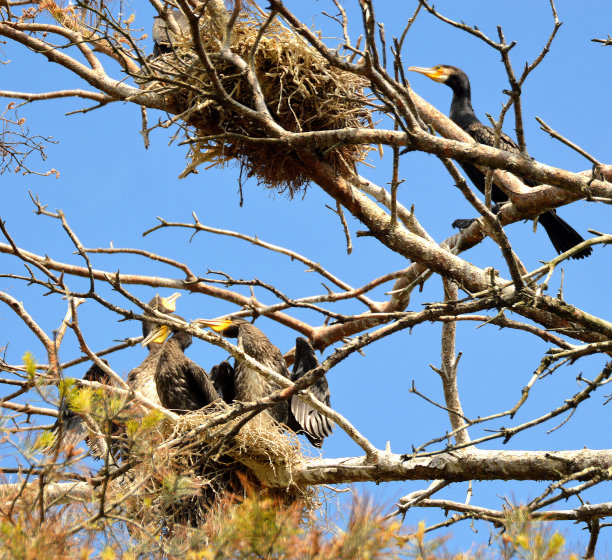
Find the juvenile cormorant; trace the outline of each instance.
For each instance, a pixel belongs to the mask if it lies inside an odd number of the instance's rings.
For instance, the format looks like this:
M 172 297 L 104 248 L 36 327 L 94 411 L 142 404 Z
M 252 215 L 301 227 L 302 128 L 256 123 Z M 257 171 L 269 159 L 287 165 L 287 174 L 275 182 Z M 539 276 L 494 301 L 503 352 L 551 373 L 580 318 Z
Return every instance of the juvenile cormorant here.
M 59 410 L 58 419 L 52 430 L 56 435 L 56 441 L 61 443 L 64 448 L 68 449 L 75 446 L 84 439 L 89 443 L 87 435 L 88 430 L 80 415 L 71 410 L 66 402 L 63 402 Z M 150 348 L 150 352 L 143 362 L 128 373 L 128 385 L 133 389 L 138 391 L 154 402 L 160 404 L 155 385 L 154 375 L 158 357 L 159 345 L 155 345 Z M 165 298 L 156 295 L 147 305 L 162 313 L 168 314 L 173 312 L 176 308 L 176 301 L 181 294 L 177 292 Z M 107 385 L 113 385 L 111 377 L 94 362 L 82 378 L 88 381 L 95 381 Z M 148 336 L 157 325 L 144 321 L 142 327 L 144 337 Z M 111 451 L 114 458 L 120 451 L 120 445 L 112 445 Z M 93 457 L 98 458 L 99 452 L 94 442 L 91 451 Z M 123 429 L 119 428 L 113 431 L 113 436 L 118 437 L 123 433 Z M 101 359 L 108 366 L 108 361 Z M 145 310 L 144 315 L 150 315 Z
M 303 400 L 294 396 L 291 401 L 289 428 L 298 433 L 304 434 L 313 446 L 322 448 L 323 439 L 331 435 L 334 425 L 333 421 L 316 410 Z M 296 340 L 295 358 L 292 375 L 292 382 L 296 382 L 305 374 L 319 365 L 314 349 L 308 340 L 299 336 Z M 315 397 L 325 405 L 330 406 L 330 395 L 328 383 L 324 375 L 308 388 Z
M 148 347 L 149 353 L 141 364 L 133 369 L 128 373 L 127 380 L 128 385 L 134 390 L 139 392 L 148 399 L 157 404 L 161 404 L 159 399 L 154 377 L 158 361 L 161 348 L 160 344 L 150 344 Z M 168 314 L 173 313 L 176 308 L 176 300 L 181 294 L 175 293 L 166 298 L 162 298 L 157 294 L 148 304 L 149 306 L 161 313 Z M 146 340 L 154 329 L 156 329 L 157 325 L 143 320 L 142 327 L 143 336 Z M 145 311 L 145 316 L 150 314 Z
M 280 350 L 269 341 L 265 334 L 251 323 L 239 318 L 228 318 L 221 320 L 197 320 L 200 325 L 211 327 L 214 331 L 230 338 L 237 338 L 237 346 L 250 356 L 265 366 L 290 380 L 290 375 Z M 235 400 L 248 402 L 267 396 L 280 387 L 269 381 L 245 364 L 237 361 L 234 366 L 234 376 Z M 268 409 L 271 416 L 279 422 L 286 425 L 289 418 L 289 408 L 286 402 L 281 402 Z
M 318 364 L 312 348 L 305 339 L 297 339 L 296 344 L 296 360 L 293 376 L 289 371 L 279 349 L 271 343 L 263 332 L 251 323 L 243 319 L 231 317 L 223 320 L 197 320 L 201 326 L 208 326 L 224 336 L 238 339 L 238 347 L 258 362 L 285 377 L 294 381 Z M 225 402 L 232 402 L 224 395 L 233 393 L 233 400 L 249 402 L 269 395 L 280 387 L 266 379 L 253 369 L 237 360 L 232 371 L 231 365 L 225 362 L 216 367 L 224 369 L 215 371 L 216 386 L 221 387 Z M 320 447 L 323 438 L 331 433 L 333 424 L 328 419 L 295 396 L 288 402 L 280 402 L 269 409 L 269 414 L 277 421 L 285 425 L 297 433 L 303 433 L 315 445 Z M 309 388 L 317 398 L 327 405 L 330 401 L 327 381 L 322 378 Z
M 228 361 L 224 361 L 219 364 L 212 367 L 209 376 L 219 396 L 228 404 L 232 403 L 236 398 L 236 393 L 234 377 L 235 375 L 234 369 Z
M 81 416 L 70 409 L 65 399 L 61 405 L 58 412 L 58 418 L 51 431 L 55 436 L 55 443 L 53 449 L 60 444 L 62 449 L 70 450 L 74 448 L 83 440 L 87 440 L 88 430 Z M 87 381 L 95 381 L 104 384 L 110 384 L 110 376 L 105 372 L 94 362 L 82 377 Z M 92 456 L 98 459 L 99 455 L 96 448 L 92 448 Z M 103 359 L 101 361 L 108 366 L 108 362 Z
M 470 83 L 466 74 L 459 68 L 447 65 L 438 65 L 431 68 L 411 67 L 408 70 L 420 73 L 437 82 L 445 84 L 453 90 L 453 94 L 449 117 L 453 121 L 479 143 L 493 147 L 495 134 L 494 129 L 483 124 L 476 116 L 472 107 Z M 539 221 L 546 231 L 554 247 L 558 253 L 564 252 L 584 241 L 581 235 L 559 216 L 555 210 L 551 210 L 540 215 Z M 485 192 L 485 176 L 475 165 L 465 162 L 458 162 L 475 186 L 483 193 Z M 520 150 L 516 143 L 509 137 L 502 133 L 500 138 L 499 149 L 521 155 Z M 497 203 L 507 202 L 508 196 L 493 182 L 491 196 L 492 200 Z M 580 251 L 571 257 L 575 259 L 581 259 L 590 255 L 592 251 L 590 247 Z M 462 227 L 469 225 L 470 220 L 458 220 L 454 223 Z M 525 184 L 532 187 L 538 184 L 528 179 L 522 179 Z
M 184 355 L 184 350 L 192 344 L 192 335 L 182 330 L 172 330 L 164 325 L 160 325 L 150 333 L 148 337 L 143 340 L 142 345 L 159 346 L 158 360 L 154 376 L 158 396 L 162 406 L 180 414 L 190 411 L 197 410 L 211 403 L 219 397 L 205 370 Z

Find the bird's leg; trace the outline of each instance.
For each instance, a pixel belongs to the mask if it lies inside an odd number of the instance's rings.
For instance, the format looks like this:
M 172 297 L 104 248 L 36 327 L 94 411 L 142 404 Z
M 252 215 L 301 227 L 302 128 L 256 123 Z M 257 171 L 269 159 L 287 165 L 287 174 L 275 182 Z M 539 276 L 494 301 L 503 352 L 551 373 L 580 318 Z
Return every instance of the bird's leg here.
M 477 218 L 472 219 L 457 219 L 452 223 L 452 227 L 461 230 L 465 229 L 471 225 Z M 491 212 L 496 216 L 501 210 L 506 201 L 502 202 L 498 202 L 491 206 Z

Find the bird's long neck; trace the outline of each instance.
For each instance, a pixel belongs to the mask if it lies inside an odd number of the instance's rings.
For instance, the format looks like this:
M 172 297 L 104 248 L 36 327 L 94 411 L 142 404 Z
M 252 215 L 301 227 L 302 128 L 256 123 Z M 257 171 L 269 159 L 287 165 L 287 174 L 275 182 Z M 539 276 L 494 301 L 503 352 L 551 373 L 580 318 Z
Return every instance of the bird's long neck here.
M 456 76 L 452 81 L 445 82 L 453 91 L 453 96 L 450 109 L 450 119 L 464 129 L 475 122 L 480 122 L 476 116 L 471 103 L 471 90 L 469 81 L 466 76 Z
M 264 363 L 267 356 L 273 353 L 272 345 L 265 335 L 256 327 L 249 323 L 240 324 L 240 328 L 238 336 L 238 345 L 245 353 L 259 361 Z
M 151 343 L 146 347 L 149 351 L 149 353 L 146 359 L 152 359 L 158 357 L 161 351 L 162 347 L 162 345 L 157 343 Z
M 176 331 L 168 342 L 172 342 L 172 345 L 179 349 L 183 352 L 191 345 L 192 341 L 192 336 L 188 333 L 184 331 Z

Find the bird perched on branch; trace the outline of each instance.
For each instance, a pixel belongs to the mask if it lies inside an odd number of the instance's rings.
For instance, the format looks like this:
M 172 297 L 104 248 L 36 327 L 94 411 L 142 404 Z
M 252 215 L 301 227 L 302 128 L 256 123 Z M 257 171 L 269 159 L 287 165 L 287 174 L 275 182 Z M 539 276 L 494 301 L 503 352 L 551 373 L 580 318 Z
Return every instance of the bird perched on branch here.
M 494 129 L 483 124 L 476 116 L 472 107 L 470 82 L 466 74 L 459 68 L 447 65 L 438 65 L 431 68 L 411 67 L 408 70 L 420 73 L 437 82 L 445 84 L 453 90 L 453 94 L 449 118 L 479 143 L 493 147 L 495 134 Z M 546 231 L 554 247 L 558 253 L 564 252 L 584 241 L 581 235 L 559 216 L 555 210 L 551 210 L 539 215 L 539 221 Z M 473 183 L 481 192 L 485 193 L 485 176 L 475 165 L 465 162 L 458 162 Z M 522 155 L 518 146 L 511 138 L 502 133 L 500 138 L 499 149 L 516 154 Z M 491 196 L 492 200 L 497 203 L 507 202 L 508 196 L 493 182 Z M 590 255 L 593 250 L 589 247 L 574 254 L 572 258 L 581 259 Z M 466 227 L 474 220 L 457 220 L 453 225 L 462 228 Z M 538 184 L 528 179 L 522 179 L 525 184 L 532 187 Z
M 142 345 L 159 346 L 158 360 L 154 376 L 158 396 L 162 406 L 180 414 L 202 408 L 219 398 L 211 380 L 204 369 L 188 358 L 183 352 L 192 344 L 192 336 L 185 331 L 177 328 L 173 329 L 164 325 L 160 325 L 155 329 L 142 341 Z M 171 316 L 179 319 L 183 319 L 175 315 Z
M 221 320 L 197 320 L 198 325 L 207 326 L 224 336 L 238 339 L 238 347 L 261 364 L 290 380 L 295 381 L 318 364 L 311 345 L 304 338 L 296 340 L 296 358 L 293 376 L 289 371 L 279 349 L 270 342 L 264 333 L 253 324 L 242 319 L 229 317 Z M 237 359 L 233 369 L 227 361 L 214 367 L 211 373 L 226 402 L 234 400 L 247 402 L 257 400 L 267 396 L 279 388 L 274 382 L 266 379 L 255 370 Z M 284 401 L 276 404 L 269 409 L 269 414 L 276 420 L 297 433 L 303 433 L 313 445 L 320 447 L 324 437 L 330 435 L 333 425 L 329 419 L 296 396 L 292 396 L 290 403 Z M 308 389 L 323 403 L 329 405 L 330 400 L 327 382 L 323 376 Z
M 160 405 L 154 378 L 155 370 L 159 356 L 159 345 L 151 347 L 148 355 L 142 363 L 128 373 L 128 385 L 133 389 L 138 391 L 144 396 Z M 59 409 L 58 420 L 53 428 L 57 440 L 65 448 L 74 447 L 87 436 L 88 430 L 81 416 L 71 410 L 65 401 Z M 181 294 L 177 292 L 165 298 L 158 295 L 148 302 L 148 306 L 164 314 L 172 313 L 176 308 L 176 301 Z M 110 376 L 94 363 L 85 374 L 83 380 L 94 381 L 107 385 L 113 385 Z M 142 326 L 143 336 L 147 337 L 155 328 L 155 324 L 144 321 Z M 120 450 L 120 445 L 114 445 L 110 451 L 115 458 Z M 100 457 L 95 442 L 92 448 L 92 456 Z M 123 429 L 119 428 L 112 434 L 117 438 L 122 434 Z M 143 315 L 151 315 L 146 310 Z M 101 361 L 108 366 L 106 359 Z
M 127 382 L 130 387 L 141 394 L 148 399 L 157 404 L 161 404 L 159 399 L 154 377 L 159 357 L 159 352 L 162 347 L 158 344 L 148 345 L 149 353 L 141 364 L 130 371 L 127 377 Z M 174 312 L 176 308 L 176 301 L 181 294 L 177 292 L 165 298 L 156 295 L 147 305 L 152 308 L 163 314 L 170 314 Z M 144 339 L 147 339 L 151 333 L 157 328 L 156 324 L 143 320 L 142 329 Z M 146 310 L 143 315 L 150 315 Z

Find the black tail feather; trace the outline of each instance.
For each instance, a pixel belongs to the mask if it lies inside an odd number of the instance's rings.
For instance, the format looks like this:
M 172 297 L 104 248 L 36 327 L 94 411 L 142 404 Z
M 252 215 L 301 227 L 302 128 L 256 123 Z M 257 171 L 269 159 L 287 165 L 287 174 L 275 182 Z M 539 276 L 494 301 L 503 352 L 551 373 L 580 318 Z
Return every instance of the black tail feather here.
M 566 222 L 554 211 L 550 211 L 543 214 L 539 217 L 539 221 L 544 228 L 557 252 L 560 254 L 572 248 L 578 244 L 584 241 L 583 237 Z M 571 258 L 576 259 L 581 259 L 589 256 L 592 252 L 592 248 L 588 247 L 574 254 Z

